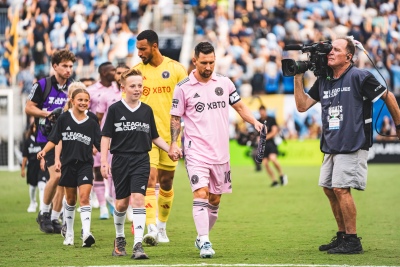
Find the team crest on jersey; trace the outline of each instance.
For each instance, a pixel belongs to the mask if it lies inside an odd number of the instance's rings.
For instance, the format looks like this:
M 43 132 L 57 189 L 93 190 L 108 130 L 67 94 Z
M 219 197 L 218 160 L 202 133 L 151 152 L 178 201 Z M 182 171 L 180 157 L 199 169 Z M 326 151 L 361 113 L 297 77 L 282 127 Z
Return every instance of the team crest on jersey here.
M 221 87 L 217 87 L 215 90 L 216 95 L 219 96 L 223 95 L 223 89 Z
M 162 78 L 164 79 L 168 79 L 170 76 L 170 75 L 169 71 L 164 71 L 162 74 Z
M 196 111 L 201 113 L 204 109 L 205 108 L 205 104 L 201 102 L 199 102 L 195 104 L 195 109 Z
M 148 96 L 150 92 L 150 88 L 145 86 L 143 88 L 143 93 L 141 93 L 145 96 Z
M 191 178 L 191 183 L 194 185 L 198 183 L 199 181 L 199 177 L 197 175 L 193 175 Z

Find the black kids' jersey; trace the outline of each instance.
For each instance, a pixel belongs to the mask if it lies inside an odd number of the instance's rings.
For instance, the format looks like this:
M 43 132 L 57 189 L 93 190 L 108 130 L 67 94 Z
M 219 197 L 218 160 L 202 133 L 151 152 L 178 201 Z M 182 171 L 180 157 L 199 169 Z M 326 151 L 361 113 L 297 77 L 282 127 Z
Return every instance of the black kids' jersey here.
M 28 161 L 28 164 L 33 164 L 38 161 L 37 157 L 37 153 L 41 151 L 42 149 L 40 145 L 35 141 L 35 137 L 36 136 L 32 135 L 26 139 L 24 143 L 24 148 L 22 152 L 22 156 L 25 157 L 27 157 Z
M 93 157 L 92 153 L 93 149 L 93 144 L 100 152 L 100 142 L 101 138 L 100 133 L 100 126 L 96 120 L 88 116 L 84 120 L 79 121 L 75 118 L 71 110 L 70 110 L 60 115 L 55 126 L 47 139 L 57 145 L 60 140 L 62 141 L 62 154 L 61 163 L 65 165 L 71 162 L 79 161 L 93 163 Z
M 152 147 L 152 140 L 159 137 L 154 118 L 153 112 L 150 106 L 142 102 L 134 109 L 130 108 L 123 98 L 122 100 L 118 101 L 110 106 L 107 115 L 102 131 L 101 135 L 112 138 L 111 143 L 110 152 L 113 154 L 131 154 L 142 153 L 150 151 Z

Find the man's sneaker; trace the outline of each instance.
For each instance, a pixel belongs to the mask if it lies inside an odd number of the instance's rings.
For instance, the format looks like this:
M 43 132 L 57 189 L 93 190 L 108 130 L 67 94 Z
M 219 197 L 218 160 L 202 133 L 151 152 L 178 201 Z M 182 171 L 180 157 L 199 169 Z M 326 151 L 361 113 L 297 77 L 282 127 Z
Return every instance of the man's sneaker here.
M 361 243 L 361 238 L 357 237 L 351 237 L 347 235 L 344 235 L 343 240 L 340 245 L 334 248 L 328 250 L 327 254 L 359 254 L 363 253 L 363 249 Z
M 273 181 L 271 185 L 271 187 L 278 187 L 279 185 L 278 181 Z
M 57 219 L 55 219 L 51 221 L 53 228 L 53 233 L 57 233 L 60 234 L 62 230 L 62 226 L 59 220 Z
M 212 244 L 209 242 L 204 242 L 200 250 L 200 257 L 203 258 L 212 258 L 214 256 L 215 252 L 212 248 Z
M 107 207 L 105 206 L 101 206 L 100 209 L 100 220 L 104 220 L 109 219 L 109 212 Z
M 148 245 L 152 246 L 156 246 L 158 242 L 157 237 L 158 233 L 157 228 L 154 224 L 149 224 L 147 228 L 148 228 L 148 232 L 143 238 L 143 242 Z
M 114 249 L 112 253 L 112 256 L 124 256 L 126 255 L 126 251 L 125 249 L 126 245 L 126 241 L 125 237 L 117 237 L 114 242 Z
M 65 238 L 63 242 L 63 244 L 67 246 L 70 245 L 74 245 L 74 234 L 72 233 L 67 233 Z
M 31 202 L 27 210 L 28 213 L 32 213 L 36 212 L 37 207 L 37 203 L 35 202 L 32 203 Z
M 40 226 L 40 222 L 42 219 L 43 215 L 41 215 L 41 211 L 39 210 L 36 220 L 36 221 Z
M 142 244 L 141 242 L 137 242 L 133 249 L 133 253 L 131 257 L 131 259 L 149 259 L 149 258 L 145 253 L 143 249 Z
M 91 245 L 95 243 L 95 239 L 93 235 L 90 233 L 87 235 L 83 235 L 83 242 L 82 247 L 91 247 Z
M 61 232 L 61 236 L 63 236 L 65 238 L 67 230 L 67 225 L 65 221 L 63 225 L 62 224 Z
M 51 216 L 49 212 L 45 212 L 41 215 L 39 215 L 40 220 L 39 222 L 39 226 L 41 231 L 47 233 L 53 233 L 54 231 L 53 225 L 50 219 L 51 217 Z
M 166 233 L 166 229 L 164 228 L 160 228 L 159 230 L 158 228 L 157 239 L 159 243 L 168 243 L 170 242 L 168 237 Z
M 283 187 L 284 186 L 288 184 L 288 179 L 287 175 L 284 175 L 280 176 L 280 183 Z
M 340 245 L 343 240 L 343 235 L 345 234 L 341 232 L 337 232 L 337 235 L 333 237 L 329 243 L 327 244 L 321 245 L 319 248 L 320 251 L 328 251 L 330 249 L 335 248 Z

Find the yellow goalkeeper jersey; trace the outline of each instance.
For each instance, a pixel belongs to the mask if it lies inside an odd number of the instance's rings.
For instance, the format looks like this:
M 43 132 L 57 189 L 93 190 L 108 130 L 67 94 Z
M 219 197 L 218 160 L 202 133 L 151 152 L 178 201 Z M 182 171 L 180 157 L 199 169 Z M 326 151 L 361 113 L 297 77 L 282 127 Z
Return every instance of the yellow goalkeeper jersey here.
M 140 100 L 144 103 L 148 104 L 153 110 L 157 127 L 158 133 L 166 142 L 170 143 L 171 139 L 170 130 L 170 111 L 172 103 L 173 94 L 176 84 L 187 77 L 187 72 L 182 64 L 165 56 L 164 55 L 164 60 L 158 67 L 154 67 L 149 64 L 146 65 L 141 62 L 132 68 L 140 70 L 143 76 L 143 93 Z

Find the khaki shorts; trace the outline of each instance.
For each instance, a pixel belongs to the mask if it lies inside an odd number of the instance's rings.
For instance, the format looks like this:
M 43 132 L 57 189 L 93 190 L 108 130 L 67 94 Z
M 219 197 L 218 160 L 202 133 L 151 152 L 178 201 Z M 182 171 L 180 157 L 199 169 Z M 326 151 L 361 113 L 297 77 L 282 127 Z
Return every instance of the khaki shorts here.
M 329 189 L 336 188 L 353 188 L 359 190 L 365 190 L 366 186 L 367 178 L 367 167 L 368 151 L 364 150 L 359 150 L 355 152 L 348 154 L 325 154 L 323 162 L 321 167 L 319 181 L 319 186 L 329 188 Z
M 168 171 L 173 171 L 175 170 L 178 163 L 178 161 L 173 161 L 169 158 L 168 153 L 153 144 L 152 149 L 149 153 L 150 161 L 150 167 L 152 167 L 163 170 Z

